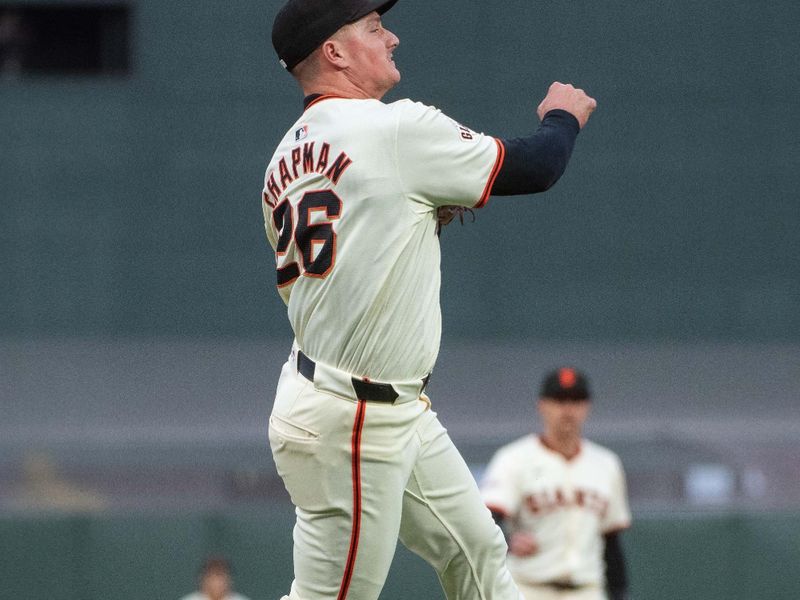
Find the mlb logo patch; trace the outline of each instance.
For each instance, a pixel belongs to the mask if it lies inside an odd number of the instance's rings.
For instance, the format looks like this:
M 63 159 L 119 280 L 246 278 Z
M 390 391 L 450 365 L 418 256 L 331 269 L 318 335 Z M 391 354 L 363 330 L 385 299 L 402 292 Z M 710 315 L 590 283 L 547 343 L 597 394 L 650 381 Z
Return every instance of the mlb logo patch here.
M 308 134 L 308 126 L 306 125 L 301 126 L 303 127 L 298 128 L 295 132 L 295 141 L 299 141 L 306 138 Z

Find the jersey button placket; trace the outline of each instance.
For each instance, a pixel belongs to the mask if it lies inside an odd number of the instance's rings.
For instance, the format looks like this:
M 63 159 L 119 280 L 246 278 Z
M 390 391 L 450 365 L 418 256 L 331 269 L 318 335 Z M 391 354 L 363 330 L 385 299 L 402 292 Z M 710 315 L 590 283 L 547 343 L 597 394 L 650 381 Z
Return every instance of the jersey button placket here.
M 574 473 L 574 467 L 571 460 L 563 458 L 565 463 L 564 468 L 565 475 L 564 490 L 566 505 L 564 509 L 564 518 L 566 519 L 567 537 L 565 562 L 568 574 L 571 577 L 575 570 L 576 564 L 576 548 L 578 533 L 577 507 L 575 502 Z

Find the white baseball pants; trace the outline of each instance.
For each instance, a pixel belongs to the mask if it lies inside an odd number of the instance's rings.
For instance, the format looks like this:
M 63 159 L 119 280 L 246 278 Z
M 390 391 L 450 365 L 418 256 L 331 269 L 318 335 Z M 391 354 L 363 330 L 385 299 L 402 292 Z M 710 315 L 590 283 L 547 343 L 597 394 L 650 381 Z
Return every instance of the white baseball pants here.
M 294 531 L 294 578 L 288 600 L 377 600 L 391 565 L 397 539 L 433 566 L 449 600 L 522 600 L 505 565 L 506 543 L 482 502 L 474 478 L 417 383 L 393 385 L 400 395 L 394 404 L 356 400 L 348 374 L 317 364 L 313 384 L 298 373 L 294 353 L 283 367 L 270 420 L 269 439 L 277 469 L 297 510 Z

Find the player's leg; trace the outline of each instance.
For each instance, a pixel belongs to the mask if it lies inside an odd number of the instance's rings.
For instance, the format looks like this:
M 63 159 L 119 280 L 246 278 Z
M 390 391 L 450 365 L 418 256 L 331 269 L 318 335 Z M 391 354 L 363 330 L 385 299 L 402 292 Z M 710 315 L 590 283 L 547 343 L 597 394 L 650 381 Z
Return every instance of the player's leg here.
M 507 544 L 482 501 L 475 481 L 467 466 L 434 413 L 429 412 L 427 422 L 417 430 L 423 445 L 405 491 L 400 537 L 404 545 L 427 561 L 436 571 L 449 600 L 520 600 L 521 596 L 506 567 Z
M 393 558 L 400 524 L 404 487 L 413 463 L 413 420 L 424 410 L 411 404 L 396 406 L 357 402 L 315 390 L 314 385 L 295 373 L 291 364 L 283 371 L 270 422 L 270 440 L 277 468 L 296 507 L 296 522 L 293 533 L 295 579 L 289 596 L 290 600 L 336 600 L 343 597 L 370 600 L 378 598 Z

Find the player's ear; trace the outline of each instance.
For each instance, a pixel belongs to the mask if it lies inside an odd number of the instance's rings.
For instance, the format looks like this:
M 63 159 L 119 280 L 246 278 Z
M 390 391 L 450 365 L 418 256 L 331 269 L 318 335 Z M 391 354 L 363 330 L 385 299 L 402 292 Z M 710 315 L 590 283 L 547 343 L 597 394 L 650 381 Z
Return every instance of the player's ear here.
M 320 46 L 320 60 L 324 61 L 337 68 L 341 69 L 347 66 L 342 42 L 338 39 L 334 37 L 327 40 Z

